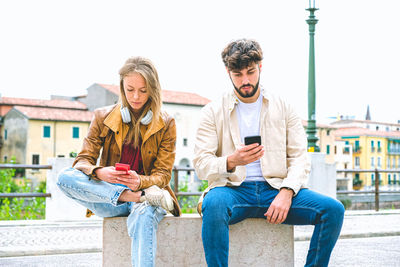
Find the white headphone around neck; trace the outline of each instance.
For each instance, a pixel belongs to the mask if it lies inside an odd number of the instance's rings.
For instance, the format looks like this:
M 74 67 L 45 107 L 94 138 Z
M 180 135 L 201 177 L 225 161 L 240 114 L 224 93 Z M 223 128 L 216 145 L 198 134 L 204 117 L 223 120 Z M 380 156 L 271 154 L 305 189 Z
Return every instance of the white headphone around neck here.
M 129 123 L 131 122 L 131 118 L 130 113 L 128 108 L 121 105 L 120 110 L 121 116 L 124 123 Z M 146 125 L 150 124 L 151 120 L 152 120 L 153 114 L 151 110 L 149 110 L 146 114 L 141 120 L 141 124 Z

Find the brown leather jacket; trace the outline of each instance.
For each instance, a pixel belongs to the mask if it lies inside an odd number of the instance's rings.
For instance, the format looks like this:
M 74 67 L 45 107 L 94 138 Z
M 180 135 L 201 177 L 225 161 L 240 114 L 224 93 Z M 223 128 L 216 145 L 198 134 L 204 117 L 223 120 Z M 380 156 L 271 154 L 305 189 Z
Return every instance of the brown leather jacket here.
M 95 115 L 90 125 L 88 134 L 84 139 L 82 149 L 74 161 L 73 166 L 87 175 L 95 179 L 94 170 L 101 167 L 113 166 L 120 161 L 123 142 L 128 132 L 129 126 L 122 122 L 120 111 L 120 103 L 95 110 Z M 170 180 L 175 157 L 176 133 L 176 128 L 174 119 L 166 113 L 162 112 L 157 123 L 152 131 L 147 131 L 147 126 L 143 125 L 140 128 L 142 141 L 141 150 L 141 154 L 143 162 L 143 167 L 145 175 L 139 175 L 141 181 L 138 190 L 146 189 L 152 185 L 156 185 L 169 191 L 174 200 L 174 209 L 171 213 L 176 216 L 181 216 L 181 211 L 175 195 L 169 185 Z M 99 165 L 96 164 L 101 150 L 101 155 Z

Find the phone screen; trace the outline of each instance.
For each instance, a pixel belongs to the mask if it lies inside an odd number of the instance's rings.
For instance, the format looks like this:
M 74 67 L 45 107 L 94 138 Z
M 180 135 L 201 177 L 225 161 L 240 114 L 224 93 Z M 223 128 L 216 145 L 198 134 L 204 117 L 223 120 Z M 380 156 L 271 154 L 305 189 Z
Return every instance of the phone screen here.
M 244 138 L 245 144 L 245 145 L 249 145 L 255 143 L 259 143 L 257 144 L 261 145 L 261 136 L 257 135 L 258 136 L 248 136 Z

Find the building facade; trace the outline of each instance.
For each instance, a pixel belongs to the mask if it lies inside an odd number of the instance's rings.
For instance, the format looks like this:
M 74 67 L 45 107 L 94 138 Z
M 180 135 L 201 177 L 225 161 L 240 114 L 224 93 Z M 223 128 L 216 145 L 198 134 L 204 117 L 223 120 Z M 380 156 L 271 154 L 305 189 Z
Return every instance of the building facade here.
M 2 162 L 12 163 L 46 165 L 48 158 L 59 157 L 73 157 L 81 149 L 83 138 L 86 136 L 93 113 L 87 110 L 85 105 L 81 103 L 67 100 L 48 100 L 16 99 L 8 98 L 2 103 L 6 106 L 5 102 L 13 104 L 2 117 L 3 124 L 2 126 L 3 144 L 0 150 Z M 45 179 L 46 170 L 32 170 L 28 169 L 25 175 L 30 178 Z
M 396 172 L 392 173 L 380 173 L 379 177 L 375 177 L 375 173 L 354 173 L 354 179 L 361 179 L 363 185 L 366 189 L 374 187 L 375 179 L 379 179 L 381 185 L 385 187 L 400 184 L 400 131 L 382 131 L 374 129 L 362 128 L 350 128 L 341 128 L 336 131 L 336 135 L 347 145 L 352 146 L 353 169 L 367 169 L 371 170 L 375 169 L 382 170 L 392 170 Z

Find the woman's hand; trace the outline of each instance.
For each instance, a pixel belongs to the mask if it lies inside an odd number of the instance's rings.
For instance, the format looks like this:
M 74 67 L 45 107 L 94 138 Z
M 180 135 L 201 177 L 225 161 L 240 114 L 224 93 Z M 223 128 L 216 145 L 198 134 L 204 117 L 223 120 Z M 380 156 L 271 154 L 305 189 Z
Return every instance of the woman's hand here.
M 127 175 L 125 171 L 118 171 L 112 166 L 108 166 L 110 167 L 105 167 L 99 168 L 95 170 L 96 177 L 106 182 L 115 184 L 116 183 L 122 184 L 127 186 L 133 191 L 137 191 L 140 184 L 140 179 L 138 175 L 135 171 L 130 170 Z
M 140 183 L 140 178 L 138 174 L 135 171 L 132 170 L 128 171 L 128 174 L 125 174 L 125 171 L 123 175 L 119 175 L 117 178 L 118 183 L 128 186 L 132 191 L 137 191 L 139 187 Z

